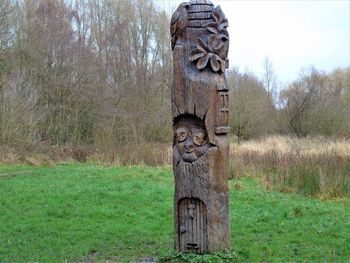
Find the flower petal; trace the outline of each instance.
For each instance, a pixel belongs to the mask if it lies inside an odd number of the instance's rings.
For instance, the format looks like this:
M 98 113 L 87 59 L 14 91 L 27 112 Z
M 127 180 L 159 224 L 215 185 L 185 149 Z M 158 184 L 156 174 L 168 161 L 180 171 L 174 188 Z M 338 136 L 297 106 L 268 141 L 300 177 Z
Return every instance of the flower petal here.
M 219 14 L 215 9 L 212 13 L 212 16 L 216 23 L 219 24 L 218 21 L 219 23 Z
M 198 38 L 197 41 L 197 48 L 203 52 L 205 52 L 209 51 L 209 49 L 207 45 L 205 44 L 201 38 Z
M 229 44 L 228 41 L 226 42 L 224 42 L 224 47 L 220 50 L 221 51 L 217 54 L 221 57 L 219 58 L 226 59 L 228 55 Z
M 218 24 L 216 23 L 208 23 L 207 26 L 207 30 L 208 30 L 212 33 L 217 34 L 219 33 L 218 26 Z
M 189 56 L 189 60 L 192 62 L 197 60 L 202 57 L 206 55 L 206 53 L 204 53 L 200 50 L 198 49 L 196 49 L 192 51 Z
M 219 25 L 220 30 L 223 30 L 229 26 L 228 22 L 229 21 L 225 18 Z
M 206 55 L 199 59 L 197 63 L 197 68 L 201 70 L 202 69 L 203 69 L 207 66 L 209 59 L 209 54 L 206 54 Z
M 219 42 L 217 46 L 213 48 L 214 53 L 218 55 L 220 55 L 222 51 L 225 46 L 224 42 Z
M 219 34 L 218 38 L 224 40 L 224 41 L 227 40 L 225 41 L 229 40 L 228 33 L 229 32 L 227 32 Z
M 220 70 L 220 65 L 218 61 L 218 56 L 214 55 L 212 57 L 211 55 L 210 62 L 211 66 L 214 72 L 216 72 Z
M 208 43 L 209 51 L 213 51 L 214 49 L 219 43 L 218 39 L 216 35 L 213 34 L 209 36 Z
M 220 60 L 221 70 L 223 73 L 225 71 L 226 67 L 226 60 Z
M 224 14 L 222 10 L 220 5 L 219 5 L 215 8 L 215 12 L 217 13 L 216 15 L 218 19 L 218 24 L 220 24 L 226 19 Z

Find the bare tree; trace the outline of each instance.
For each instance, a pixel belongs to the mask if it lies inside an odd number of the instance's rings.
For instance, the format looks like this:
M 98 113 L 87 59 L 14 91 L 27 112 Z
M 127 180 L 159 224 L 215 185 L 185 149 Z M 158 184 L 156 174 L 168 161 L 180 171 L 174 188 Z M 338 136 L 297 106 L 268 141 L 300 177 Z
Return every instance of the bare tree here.
M 272 61 L 266 56 L 263 62 L 263 73 L 261 79 L 262 82 L 267 92 L 268 97 L 271 97 L 267 99 L 272 99 L 276 105 L 277 96 L 278 82 L 278 81 L 276 73 L 274 69 Z
M 230 124 L 232 133 L 237 136 L 239 141 L 273 133 L 275 127 L 274 123 L 275 123 L 273 111 L 274 111 L 274 106 L 272 100 L 272 96 L 268 94 L 262 82 L 253 74 L 249 72 L 245 72 L 244 74 L 239 74 L 238 69 L 234 69 L 228 73 L 228 82 L 231 89 L 231 104 Z
M 341 71 L 337 70 L 332 73 L 328 74 L 319 71 L 312 67 L 309 71 L 302 71 L 299 80 L 295 81 L 291 84 L 281 93 L 281 97 L 285 104 L 285 109 L 289 122 L 290 126 L 295 134 L 299 137 L 309 135 L 320 135 L 331 136 L 336 135 L 337 131 L 340 131 L 346 118 L 348 106 L 343 101 L 344 96 L 347 84 L 346 77 L 346 73 Z
M 0 0 L 0 143 L 33 143 L 39 141 L 49 141 L 55 144 L 87 144 L 114 149 L 125 144 L 141 145 L 149 141 L 167 142 L 171 140 L 170 85 L 172 77 L 172 56 L 169 32 L 169 16 L 164 12 L 157 10 L 152 0 L 139 1 L 135 0 L 70 0 Z M 271 61 L 265 58 L 263 75 L 259 79 L 251 72 L 240 73 L 238 69 L 229 71 L 228 82 L 231 88 L 231 129 L 240 140 L 261 136 L 286 129 L 276 129 L 276 123 L 288 123 L 292 131 L 299 136 L 322 134 L 329 136 L 345 136 L 349 133 L 350 111 L 349 70 L 340 69 L 328 74 L 315 70 L 305 71 L 299 79 L 289 85 L 281 92 L 282 103 L 276 111 L 278 80 Z

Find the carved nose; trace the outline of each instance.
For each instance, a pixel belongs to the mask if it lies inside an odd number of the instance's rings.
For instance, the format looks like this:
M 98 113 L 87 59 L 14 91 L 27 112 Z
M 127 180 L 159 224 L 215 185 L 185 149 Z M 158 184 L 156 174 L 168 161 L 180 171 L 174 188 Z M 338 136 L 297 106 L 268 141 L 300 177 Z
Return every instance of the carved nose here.
M 186 141 L 185 146 L 186 150 L 191 152 L 192 150 L 193 152 L 194 146 L 193 141 L 191 140 L 187 140 L 187 143 Z

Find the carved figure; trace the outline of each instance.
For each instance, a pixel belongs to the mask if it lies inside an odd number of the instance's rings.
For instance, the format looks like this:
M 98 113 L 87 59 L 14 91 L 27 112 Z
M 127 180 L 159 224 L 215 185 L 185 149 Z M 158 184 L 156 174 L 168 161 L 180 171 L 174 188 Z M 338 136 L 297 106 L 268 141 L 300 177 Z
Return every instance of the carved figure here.
M 228 67 L 228 60 L 229 36 L 227 30 L 228 22 L 220 7 L 216 7 L 208 0 L 190 0 L 192 1 L 181 4 L 172 17 L 170 28 L 172 39 L 174 74 L 172 90 L 172 108 L 174 143 L 173 148 L 173 168 L 175 179 L 174 214 L 175 230 L 175 245 L 176 249 L 183 252 L 206 253 L 225 249 L 229 247 L 230 236 L 228 194 L 228 154 L 229 150 L 227 133 L 229 132 L 228 123 L 228 88 L 224 70 Z
M 210 146 L 207 134 L 204 125 L 201 120 L 194 117 L 185 117 L 177 121 L 174 128 L 175 132 L 174 136 L 175 142 L 175 149 L 181 157 L 183 161 L 188 162 L 193 162 L 204 155 L 208 150 Z

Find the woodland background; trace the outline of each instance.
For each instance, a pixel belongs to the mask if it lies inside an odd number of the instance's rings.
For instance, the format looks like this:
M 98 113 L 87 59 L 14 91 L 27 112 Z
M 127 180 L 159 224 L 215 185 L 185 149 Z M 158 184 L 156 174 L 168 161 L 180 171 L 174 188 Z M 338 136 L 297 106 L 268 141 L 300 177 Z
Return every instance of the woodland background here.
M 21 152 L 35 151 L 47 146 L 61 146 L 60 153 L 75 151 L 75 158 L 85 159 L 90 151 L 99 151 L 113 162 L 118 153 L 127 154 L 143 151 L 147 156 L 151 149 L 170 145 L 172 134 L 170 107 L 170 93 L 172 78 L 172 56 L 169 33 L 169 15 L 157 8 L 151 0 L 106 1 L 90 0 L 81 1 L 45 0 L 0 0 L 0 144 L 3 152 L 12 149 Z M 258 76 L 248 69 L 231 68 L 226 72 L 231 95 L 230 112 L 231 139 L 240 141 L 259 138 L 275 134 L 303 137 L 320 136 L 340 139 L 350 137 L 350 68 L 338 68 L 331 72 L 324 72 L 313 67 L 301 70 L 298 79 L 290 83 L 280 83 L 271 61 L 267 57 L 264 63 L 264 73 Z
M 212 255 L 183 255 L 173 251 L 173 175 L 171 170 L 172 156 L 172 126 L 170 92 L 172 80 L 172 56 L 169 33 L 169 15 L 157 8 L 152 0 L 0 0 L 0 251 L 0 262 L 138 262 L 145 257 L 156 257 L 159 262 L 307 262 L 347 262 L 350 257 L 350 204 L 350 68 L 338 68 L 328 73 L 313 67 L 301 69 L 299 77 L 290 83 L 281 83 L 271 61 L 267 57 L 263 62 L 265 72 L 259 76 L 249 70 L 233 67 L 226 71 L 230 92 L 230 207 L 232 248 L 228 251 Z

